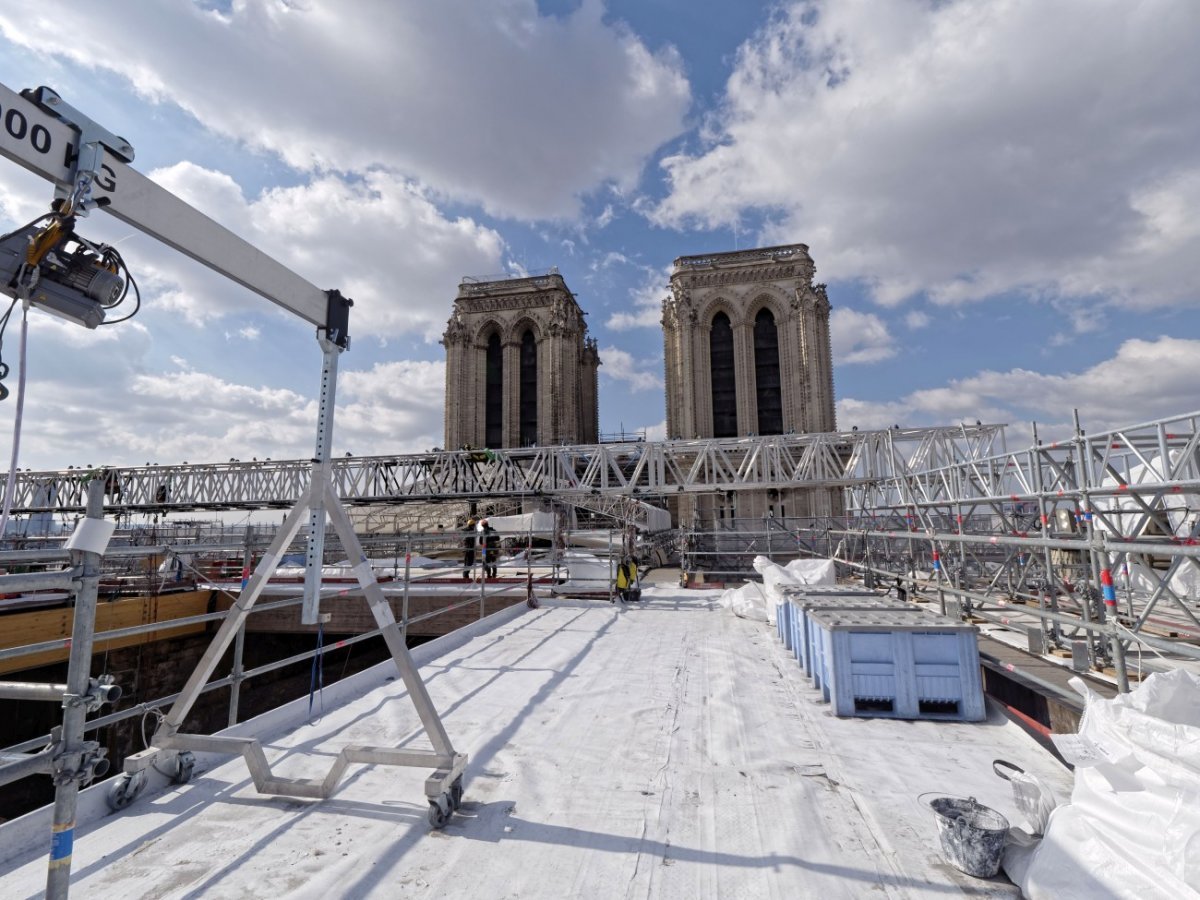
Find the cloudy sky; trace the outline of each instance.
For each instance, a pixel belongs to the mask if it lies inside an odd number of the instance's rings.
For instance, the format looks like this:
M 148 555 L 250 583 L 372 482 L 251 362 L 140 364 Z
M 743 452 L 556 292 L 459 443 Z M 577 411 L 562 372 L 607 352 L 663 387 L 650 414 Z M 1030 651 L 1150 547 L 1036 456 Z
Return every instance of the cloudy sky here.
M 1200 408 L 1200 20 L 1200 4 L 1170 0 L 834 0 L 806 2 L 699 0 L 168 0 L 86 7 L 63 0 L 0 0 L 0 82 L 14 90 L 45 84 L 135 147 L 135 167 L 317 284 L 353 296 L 352 350 L 342 357 L 336 452 L 392 453 L 441 445 L 444 361 L 438 340 L 462 277 L 560 268 L 601 346 L 601 431 L 663 430 L 661 304 L 675 256 L 793 242 L 807 243 L 832 302 L 838 426 L 928 425 L 978 419 L 1010 422 L 1010 444 L 1028 444 L 1029 422 L 1062 430 L 1077 406 L 1091 431 Z M 309 327 L 103 214 L 95 212 L 78 230 L 119 247 L 143 289 L 143 310 L 131 322 L 91 332 L 31 313 L 21 467 L 304 457 L 311 455 L 320 354 Z M 50 186 L 0 159 L 0 229 L 9 230 L 47 210 Z M 0 404 L 0 448 L 7 463 L 15 396 Z M 15 393 L 19 310 L 3 338 Z

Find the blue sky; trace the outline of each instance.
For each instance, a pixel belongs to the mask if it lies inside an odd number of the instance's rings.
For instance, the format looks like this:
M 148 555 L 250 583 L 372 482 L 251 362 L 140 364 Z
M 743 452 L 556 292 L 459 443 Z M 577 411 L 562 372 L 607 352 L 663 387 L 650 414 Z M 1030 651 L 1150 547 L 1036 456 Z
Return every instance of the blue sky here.
M 841 428 L 1005 420 L 1015 445 L 1028 443 L 1028 422 L 1059 435 L 1077 406 L 1090 430 L 1199 409 L 1200 197 L 1200 5 L 1165 1 L 1063 0 L 688 2 L 681 0 L 421 0 L 114 4 L 92 28 L 75 3 L 0 1 L 0 82 L 14 90 L 45 84 L 136 147 L 135 166 L 316 283 L 354 296 L 353 349 L 342 357 L 336 449 L 358 454 L 415 451 L 442 444 L 442 331 L 461 277 L 558 267 L 578 297 L 601 348 L 601 431 L 663 429 L 662 340 L 657 311 L 674 257 L 767 244 L 806 242 L 834 306 L 834 365 Z M 98 212 L 79 231 L 119 246 L 143 289 L 143 310 L 134 321 L 92 334 L 33 313 L 21 467 L 295 457 L 311 454 L 319 354 L 309 328 Z M 47 208 L 50 186 L 0 160 L 0 227 L 17 226 Z M 11 435 L 13 398 L 0 405 L 0 434 Z M 4 360 L 17 360 L 16 321 L 4 338 Z

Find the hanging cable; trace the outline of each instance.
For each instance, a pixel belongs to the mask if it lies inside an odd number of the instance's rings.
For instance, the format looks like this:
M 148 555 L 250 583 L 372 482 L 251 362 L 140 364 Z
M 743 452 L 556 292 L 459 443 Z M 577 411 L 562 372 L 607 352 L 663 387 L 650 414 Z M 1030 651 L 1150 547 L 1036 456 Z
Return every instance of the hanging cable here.
M 3 508 L 0 518 L 0 540 L 4 536 L 7 530 L 14 496 L 22 421 L 26 378 L 28 315 L 28 307 L 23 305 L 21 334 L 19 348 L 18 390 L 14 420 L 11 459 L 5 486 Z M 6 325 L 12 307 L 3 316 Z
M 316 653 L 313 658 L 313 662 L 310 680 L 310 689 L 308 709 L 309 724 L 317 724 L 324 716 L 323 695 L 323 622 L 318 622 Z M 316 720 L 312 719 L 314 696 L 320 692 L 320 714 Z
M 3 339 L 12 310 L 17 302 L 14 298 L 0 318 L 0 401 L 6 400 L 10 393 L 7 387 L 3 385 L 3 381 L 9 374 L 9 366 L 3 362 Z
M 102 325 L 112 325 L 127 321 L 135 316 L 140 309 L 141 302 L 140 297 L 140 292 L 132 276 L 122 260 L 120 266 L 123 271 L 126 284 L 125 288 L 120 299 L 109 308 L 115 308 L 123 302 L 131 287 L 134 293 L 134 309 L 126 315 L 120 318 L 103 322 Z
M 0 236 L 0 241 L 6 240 L 22 231 L 27 229 L 55 215 L 53 212 L 43 214 L 14 230 Z

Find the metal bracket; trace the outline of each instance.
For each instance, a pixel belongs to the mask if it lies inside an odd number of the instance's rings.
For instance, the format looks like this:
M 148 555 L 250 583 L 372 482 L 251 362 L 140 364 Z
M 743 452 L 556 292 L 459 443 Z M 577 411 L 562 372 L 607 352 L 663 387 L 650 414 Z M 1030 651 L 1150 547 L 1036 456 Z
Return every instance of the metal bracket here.
M 349 309 L 353 306 L 353 300 L 345 297 L 336 289 L 326 290 L 327 300 L 327 307 L 325 331 L 325 338 L 343 350 L 350 349 L 350 338 L 348 332 Z
M 79 131 L 79 145 L 68 164 L 72 166 L 72 188 L 56 187 L 54 196 L 63 203 L 59 211 L 65 216 L 75 215 L 86 216 L 89 211 L 102 203 L 91 198 L 93 183 L 104 177 L 104 155 L 106 150 L 123 163 L 130 163 L 134 158 L 134 150 L 128 141 L 108 130 L 66 102 L 50 87 L 22 90 L 21 95 L 49 114 Z
M 123 692 L 121 687 L 115 683 L 115 676 L 108 674 L 90 679 L 88 692 L 83 699 L 86 701 L 87 711 L 92 712 L 97 710 L 105 703 L 116 703 L 121 697 Z
M 97 775 L 103 775 L 108 771 L 107 748 L 102 748 L 97 741 L 84 741 L 76 748 L 67 749 L 59 742 L 55 747 L 56 752 L 52 762 L 53 767 L 51 778 L 53 785 L 58 786 L 74 781 L 84 784 L 90 783 Z M 68 770 L 65 766 L 65 760 L 77 754 L 79 759 L 78 768 Z

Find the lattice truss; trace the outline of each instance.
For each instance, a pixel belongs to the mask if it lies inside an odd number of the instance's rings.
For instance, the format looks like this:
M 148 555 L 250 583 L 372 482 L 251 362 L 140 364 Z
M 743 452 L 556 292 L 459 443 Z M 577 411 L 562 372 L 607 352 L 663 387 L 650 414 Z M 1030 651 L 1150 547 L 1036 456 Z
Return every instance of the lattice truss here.
M 1096 621 L 1104 621 L 1103 589 L 1109 582 L 1117 603 L 1108 607 L 1132 632 L 1144 629 L 1195 640 L 1200 637 L 1196 600 L 1200 600 L 1200 413 L 1192 413 L 1091 435 L 1077 428 L 1073 439 L 944 464 L 895 466 L 893 478 L 848 486 L 844 558 L 872 559 L 890 570 L 931 571 L 936 557 L 948 582 L 987 593 L 997 592 Z M 1051 625 L 1052 637 L 1062 637 L 1059 624 Z
M 994 453 L 1004 440 L 1001 424 L 935 428 L 659 442 L 641 442 L 486 451 L 444 451 L 398 456 L 344 457 L 331 461 L 331 482 L 345 504 L 356 505 L 416 501 L 569 495 L 656 495 L 796 487 L 864 486 L 909 470 L 958 464 Z M 163 511 L 288 508 L 307 486 L 311 467 L 309 460 L 271 461 L 50 471 L 19 473 L 13 505 L 14 513 L 81 512 L 86 480 L 99 476 L 107 480 L 106 509 L 110 512 L 151 513 Z

